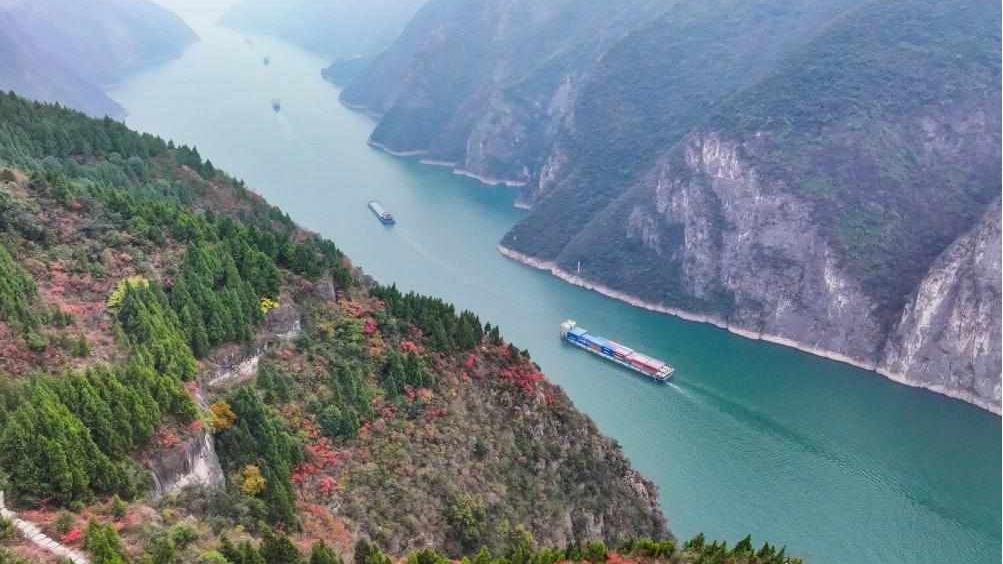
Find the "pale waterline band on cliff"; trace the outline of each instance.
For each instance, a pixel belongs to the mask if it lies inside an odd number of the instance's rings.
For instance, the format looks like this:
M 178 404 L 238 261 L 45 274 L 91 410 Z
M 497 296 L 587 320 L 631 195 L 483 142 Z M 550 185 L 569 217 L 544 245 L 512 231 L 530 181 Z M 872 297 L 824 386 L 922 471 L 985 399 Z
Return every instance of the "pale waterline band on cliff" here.
M 422 158 L 418 162 L 430 166 L 450 168 L 453 174 L 473 179 L 488 186 L 522 187 L 527 185 L 528 181 L 496 178 L 481 175 L 460 167 L 454 162 L 442 160 Z M 422 157 L 430 153 L 426 150 L 415 150 L 401 151 L 392 149 L 381 143 L 370 139 L 366 143 L 371 147 L 396 157 L 409 158 Z M 363 110 L 346 105 L 350 109 L 357 111 Z
M 526 266 L 545 271 L 566 282 L 645 310 L 674 316 L 687 321 L 706 323 L 728 331 L 733 334 L 753 340 L 760 340 L 792 348 L 806 353 L 871 371 L 897 383 L 917 388 L 921 388 L 951 398 L 968 402 L 997 415 L 1001 415 L 1001 408 L 970 394 L 960 393 L 934 385 L 927 385 L 910 380 L 905 375 L 894 373 L 870 363 L 857 360 L 839 353 L 807 345 L 785 337 L 758 332 L 733 326 L 721 319 L 652 303 L 583 278 L 560 268 L 554 263 L 529 256 L 499 244 L 497 248 L 498 252 L 507 258 Z

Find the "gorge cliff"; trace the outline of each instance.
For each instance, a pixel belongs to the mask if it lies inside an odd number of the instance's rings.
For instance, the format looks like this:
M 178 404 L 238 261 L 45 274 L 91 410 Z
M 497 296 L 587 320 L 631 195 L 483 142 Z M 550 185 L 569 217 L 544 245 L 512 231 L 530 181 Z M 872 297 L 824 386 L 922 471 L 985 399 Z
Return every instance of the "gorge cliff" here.
M 1000 411 L 1000 267 L 988 247 L 1000 185 L 999 34 L 999 5 L 964 0 L 943 4 L 926 0 L 794 2 L 552 3 L 538 7 L 520 1 L 459 3 L 433 0 L 421 10 L 396 43 L 342 91 L 343 102 L 381 115 L 370 143 L 394 152 L 418 155 L 488 182 L 523 186 L 519 203 L 532 210 L 501 241 L 505 253 L 616 296 L 848 362 L 991 409 Z
M 0 6 L 0 90 L 12 90 L 23 96 L 39 101 L 56 102 L 85 112 L 96 117 L 123 115 L 122 108 L 104 92 L 130 74 L 174 58 L 196 38 L 190 28 L 176 16 L 149 0 L 99 0 L 92 2 L 78 2 L 71 0 L 5 0 Z

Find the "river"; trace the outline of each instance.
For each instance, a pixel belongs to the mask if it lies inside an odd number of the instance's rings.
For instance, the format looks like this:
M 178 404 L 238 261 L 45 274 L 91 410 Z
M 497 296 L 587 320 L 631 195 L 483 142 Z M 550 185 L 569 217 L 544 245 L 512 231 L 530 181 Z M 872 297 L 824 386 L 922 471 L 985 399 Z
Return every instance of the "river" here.
M 352 259 L 379 280 L 445 298 L 500 326 L 508 339 L 529 350 L 540 365 L 605 432 L 619 441 L 634 465 L 660 487 L 660 501 L 674 533 L 685 538 L 698 532 L 733 542 L 751 532 L 755 543 L 768 539 L 813 562 L 999 562 L 1001 551 L 1001 419 L 967 404 L 889 382 L 875 374 L 771 344 L 747 340 L 709 326 L 636 309 L 511 262 L 495 252 L 496 243 L 522 213 L 512 207 L 515 194 L 511 189 L 486 187 L 440 169 L 385 155 L 365 145 L 374 121 L 339 105 L 337 90 L 319 77 L 324 60 L 276 40 L 244 35 L 202 22 L 193 22 L 202 39 L 177 60 L 131 79 L 111 93 L 129 112 L 128 125 L 198 147 L 216 165 L 240 177 L 301 224 L 334 240 Z M 678 370 L 672 383 L 661 387 L 560 343 L 557 324 L 570 316 L 589 329 L 671 362 Z M 376 198 L 397 215 L 398 224 L 390 229 L 378 223 L 365 205 Z M 271 100 L 281 99 L 281 112 L 272 111 Z

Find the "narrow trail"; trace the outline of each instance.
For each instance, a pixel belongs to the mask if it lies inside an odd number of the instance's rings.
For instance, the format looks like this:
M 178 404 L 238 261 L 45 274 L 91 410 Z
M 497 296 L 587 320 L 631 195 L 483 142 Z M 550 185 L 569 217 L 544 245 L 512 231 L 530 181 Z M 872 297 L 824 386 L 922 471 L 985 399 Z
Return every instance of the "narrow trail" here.
M 36 546 L 61 558 L 65 558 L 76 564 L 89 564 L 88 558 L 80 552 L 61 544 L 44 534 L 35 524 L 18 518 L 16 513 L 7 509 L 4 502 L 4 493 L 0 490 L 0 516 L 11 521 L 16 529 L 29 541 Z

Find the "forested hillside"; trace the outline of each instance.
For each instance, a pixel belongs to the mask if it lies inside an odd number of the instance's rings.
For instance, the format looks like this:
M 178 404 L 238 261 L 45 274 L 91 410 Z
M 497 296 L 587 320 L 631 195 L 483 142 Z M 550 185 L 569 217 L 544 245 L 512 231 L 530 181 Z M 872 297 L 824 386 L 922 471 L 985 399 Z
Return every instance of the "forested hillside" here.
M 96 116 L 122 116 L 122 109 L 103 92 L 132 73 L 175 57 L 196 38 L 194 33 L 177 17 L 149 0 L 94 0 L 86 3 L 73 0 L 7 0 L 0 5 L 0 90 L 13 90 L 28 98 L 62 104 Z
M 506 342 L 498 328 L 444 302 L 378 285 L 352 266 L 333 244 L 306 232 L 191 149 L 129 131 L 124 125 L 6 95 L 0 96 L 0 483 L 8 504 L 54 539 L 88 553 L 94 563 L 141 562 L 389 562 L 394 559 L 431 563 L 467 555 L 472 561 L 507 563 L 616 560 L 690 562 L 729 558 L 736 562 L 789 562 L 783 550 L 745 540 L 730 546 L 698 538 L 679 544 L 669 535 L 652 486 L 538 368 L 524 351 Z M 56 560 L 0 522 L 0 561 Z
M 1000 193 L 1000 45 L 998 4 L 963 0 L 780 2 L 774 0 L 648 3 L 640 0 L 596 6 L 587 2 L 530 8 L 516 1 L 462 3 L 431 1 L 398 41 L 341 93 L 344 102 L 383 114 L 370 141 L 391 151 L 418 155 L 488 182 L 525 185 L 519 202 L 532 210 L 501 242 L 508 255 L 611 294 L 843 360 L 998 411 L 1000 404 L 999 284 L 948 273 L 958 284 L 978 288 L 950 311 L 975 320 L 959 332 L 946 314 L 924 331 L 894 332 L 931 276 L 943 276 L 944 253 L 975 231 L 992 228 L 989 210 Z M 980 264 L 965 273 L 992 271 L 980 254 Z

